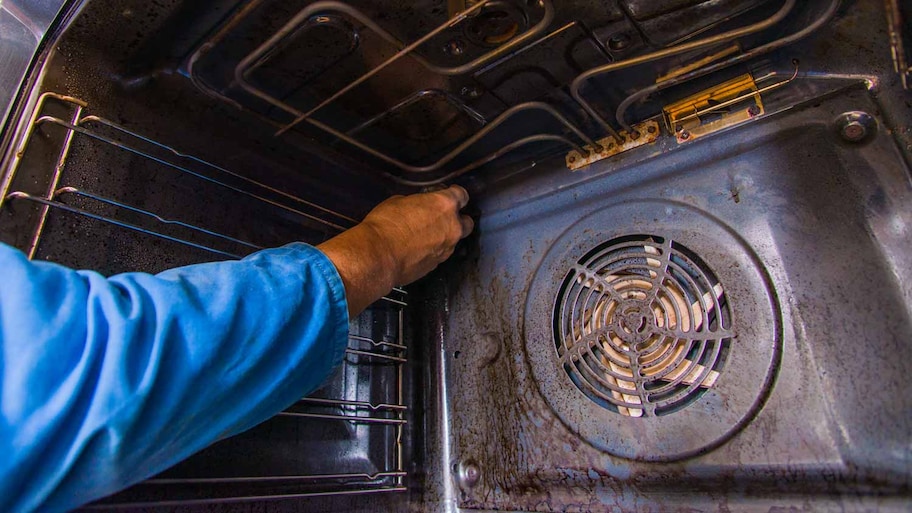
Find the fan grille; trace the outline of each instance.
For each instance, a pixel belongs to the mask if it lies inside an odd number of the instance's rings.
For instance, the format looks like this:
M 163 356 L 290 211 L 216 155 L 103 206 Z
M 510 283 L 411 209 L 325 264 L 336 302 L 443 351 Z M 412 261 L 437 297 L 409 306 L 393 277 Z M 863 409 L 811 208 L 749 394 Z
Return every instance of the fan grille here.
M 554 337 L 560 363 L 578 389 L 591 400 L 606 409 L 629 417 L 659 416 L 675 412 L 695 401 L 718 380 L 730 350 L 732 332 L 731 315 L 723 286 L 704 262 L 692 251 L 672 240 L 652 235 L 633 235 L 611 240 L 594 249 L 569 270 L 559 290 L 554 309 Z

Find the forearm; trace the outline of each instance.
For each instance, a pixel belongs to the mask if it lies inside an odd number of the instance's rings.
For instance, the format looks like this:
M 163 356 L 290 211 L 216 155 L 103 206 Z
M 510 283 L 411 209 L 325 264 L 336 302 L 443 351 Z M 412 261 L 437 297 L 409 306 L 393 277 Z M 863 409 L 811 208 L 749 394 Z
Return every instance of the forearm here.
M 321 251 L 333 262 L 344 284 L 350 318 L 355 317 L 374 301 L 386 294 L 396 285 L 395 281 L 398 274 L 398 264 L 394 260 L 387 241 L 382 238 L 371 225 L 363 223 L 316 247 Z

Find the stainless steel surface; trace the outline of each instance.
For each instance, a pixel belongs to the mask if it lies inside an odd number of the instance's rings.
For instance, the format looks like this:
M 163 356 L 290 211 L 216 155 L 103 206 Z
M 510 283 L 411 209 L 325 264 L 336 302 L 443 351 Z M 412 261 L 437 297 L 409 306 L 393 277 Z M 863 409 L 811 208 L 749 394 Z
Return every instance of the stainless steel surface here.
M 397 290 L 352 323 L 346 361 L 326 387 L 262 426 L 218 444 L 155 479 L 95 506 L 145 512 L 165 508 L 214 513 L 329 511 L 905 511 L 912 504 L 911 397 L 904 389 L 912 358 L 912 261 L 907 250 L 912 213 L 912 112 L 893 63 L 887 2 L 704 0 L 565 1 L 553 4 L 553 21 L 539 34 L 466 75 L 435 73 L 432 68 L 455 69 L 504 47 L 502 36 L 529 33 L 541 19 L 541 5 L 499 0 L 440 35 L 343 96 L 335 94 L 449 19 L 450 9 L 471 7 L 471 2 L 377 0 L 345 2 L 356 14 L 324 11 L 235 78 L 239 63 L 314 2 L 209 0 L 160 3 L 90 0 L 42 58 L 47 64 L 32 77 L 4 154 L 0 201 L 0 238 L 45 259 L 108 273 L 166 268 L 235 255 L 300 239 L 317 243 L 354 223 L 386 196 L 452 180 L 469 188 L 478 229 L 436 273 L 405 291 Z M 762 88 L 762 114 L 689 139 L 658 129 L 664 107 L 746 74 L 789 86 Z M 570 172 L 564 150 L 588 143 L 606 130 L 570 94 L 574 79 L 592 69 L 643 63 L 585 82 L 585 100 L 604 117 L 615 108 L 620 127 L 640 119 L 657 128 L 654 140 Z M 593 268 L 555 313 L 566 277 L 595 248 L 629 235 L 634 253 L 603 275 Z M 433 163 L 500 121 L 446 165 L 418 177 L 314 125 L 313 120 L 399 162 Z M 657 286 L 664 253 L 677 248 L 694 275 L 676 274 Z M 274 132 L 335 95 L 335 99 L 278 139 Z M 708 105 L 700 115 L 709 123 L 744 105 Z M 787 16 L 761 31 L 729 41 L 731 34 L 774 20 L 793 4 Z M 554 332 L 564 304 L 577 316 L 568 330 Z M 593 346 L 587 331 L 618 335 Z M 493 43 L 472 32 L 476 29 L 496 34 Z M 654 289 L 660 303 L 643 306 Z M 272 99 L 253 96 L 242 81 Z
M 812 98 L 796 107 L 770 106 L 773 114 L 745 126 L 672 149 L 675 141 L 664 139 L 657 148 L 640 150 L 645 160 L 621 170 L 605 164 L 577 179 L 551 174 L 516 182 L 482 198 L 479 244 L 471 260 L 452 266 L 452 298 L 445 342 L 450 461 L 474 460 L 482 470 L 480 483 L 455 495 L 462 509 L 540 511 L 544 500 L 553 510 L 674 510 L 684 505 L 702 511 L 722 504 L 741 512 L 804 504 L 812 510 L 906 509 L 912 473 L 912 453 L 908 450 L 910 394 L 903 392 L 912 323 L 909 306 L 911 263 L 906 250 L 912 193 L 909 170 L 882 123 L 865 143 L 845 143 L 839 133 L 839 117 L 845 112 L 875 108 L 863 82 L 824 99 Z M 570 265 L 600 243 L 628 234 L 654 234 L 684 243 L 717 274 L 732 310 L 734 339 L 717 383 L 692 403 L 668 416 L 634 418 L 603 409 L 580 392 L 562 369 L 550 323 L 555 297 Z M 687 452 L 690 456 L 674 463 L 656 461 Z M 492 362 L 491 344 L 502 348 Z M 871 495 L 849 493 L 864 487 Z
M 66 0 L 2 0 L 0 4 L 0 71 L 0 127 L 4 126 L 11 108 L 36 51 Z

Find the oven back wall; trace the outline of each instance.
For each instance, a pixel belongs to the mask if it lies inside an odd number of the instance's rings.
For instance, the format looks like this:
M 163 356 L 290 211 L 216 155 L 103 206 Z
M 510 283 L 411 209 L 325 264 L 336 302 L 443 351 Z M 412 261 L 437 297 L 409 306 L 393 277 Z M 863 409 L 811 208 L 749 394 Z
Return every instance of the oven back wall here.
M 903 376 L 910 371 L 909 257 L 901 250 L 910 218 L 909 170 L 885 130 L 863 145 L 846 144 L 833 129 L 833 121 L 845 110 L 877 110 L 864 88 L 850 88 L 829 99 L 801 107 L 633 167 L 591 169 L 588 177 L 563 176 L 574 184 L 516 198 L 509 188 L 483 202 L 476 252 L 449 272 L 454 294 L 445 351 L 450 360 L 448 407 L 453 424 L 452 461 L 461 507 L 535 511 L 710 507 L 717 503 L 760 508 L 812 505 L 812 509 L 887 507 L 907 492 L 912 471 L 908 441 L 912 421 Z M 726 358 L 711 386 L 676 384 L 698 397 L 677 410 L 655 416 L 645 404 L 664 400 L 656 390 L 674 378 L 634 379 L 649 376 L 649 351 L 636 339 L 636 322 L 624 327 L 623 309 L 640 304 L 656 285 L 660 299 L 684 260 L 663 261 L 667 240 L 673 240 L 691 263 L 699 259 L 724 291 L 731 319 L 702 332 L 687 320 L 712 322 L 712 300 L 685 293 L 687 308 L 653 299 L 644 326 L 688 346 L 682 355 L 664 355 L 703 380 L 707 375 L 684 362 L 698 357 L 696 346 L 732 330 Z M 555 341 L 563 313 L 556 306 L 564 277 L 585 265 L 587 252 L 605 242 L 620 240 L 629 244 L 614 271 L 580 274 L 569 282 L 587 302 L 575 313 L 580 331 L 563 349 Z M 603 393 L 597 402 L 580 382 L 582 378 L 628 393 Z M 863 490 L 881 496 L 866 500 Z M 625 414 L 618 405 L 635 406 Z

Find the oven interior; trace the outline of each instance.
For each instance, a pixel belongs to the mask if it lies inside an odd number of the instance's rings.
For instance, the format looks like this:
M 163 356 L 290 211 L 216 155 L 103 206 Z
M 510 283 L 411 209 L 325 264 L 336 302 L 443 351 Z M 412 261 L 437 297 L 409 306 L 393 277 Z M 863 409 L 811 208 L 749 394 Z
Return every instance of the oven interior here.
M 251 431 L 218 443 L 160 475 L 88 507 L 92 509 L 211 511 L 665 511 L 722 509 L 901 510 L 908 505 L 912 461 L 912 395 L 904 391 L 912 360 L 912 259 L 907 248 L 912 224 L 912 96 L 905 90 L 912 9 L 897 2 L 761 0 L 465 0 L 283 1 L 89 0 L 65 5 L 22 90 L 3 135 L 3 180 L 0 184 L 0 239 L 39 259 L 114 275 L 226 259 L 298 240 L 316 244 L 354 225 L 383 198 L 459 183 L 470 191 L 477 230 L 433 275 L 385 297 L 352 322 L 345 362 L 322 389 Z

